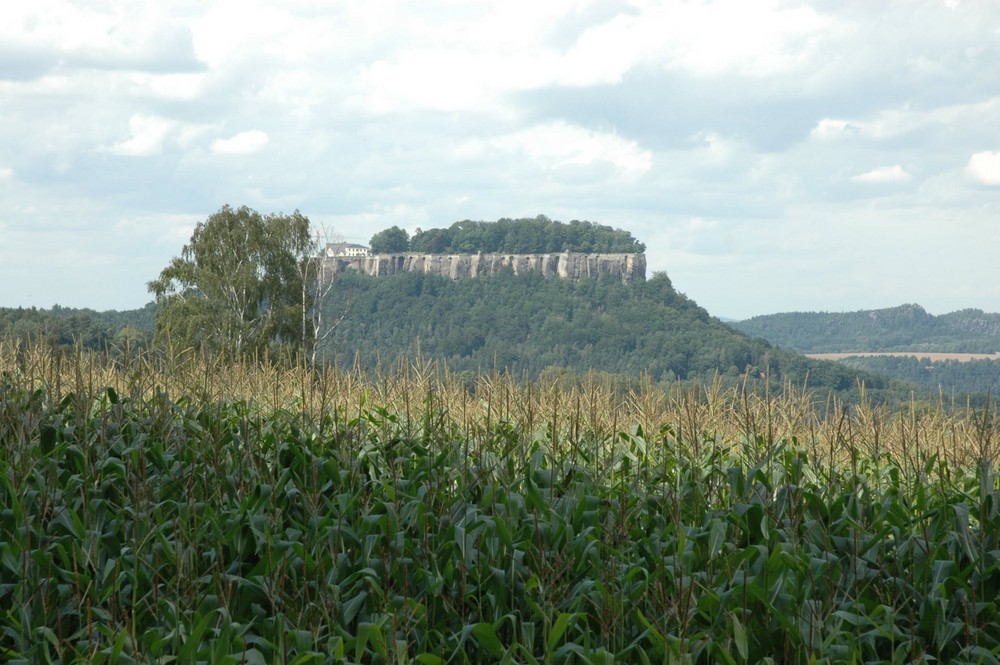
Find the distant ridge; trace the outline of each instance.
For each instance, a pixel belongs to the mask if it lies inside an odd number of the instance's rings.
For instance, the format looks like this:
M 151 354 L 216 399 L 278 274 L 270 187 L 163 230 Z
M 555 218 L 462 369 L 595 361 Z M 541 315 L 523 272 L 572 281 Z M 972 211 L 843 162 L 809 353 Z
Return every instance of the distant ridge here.
M 804 353 L 825 353 L 915 351 L 950 353 L 994 353 L 1000 351 L 1000 314 L 986 313 L 978 309 L 965 309 L 937 316 L 931 314 L 918 304 L 905 304 L 896 307 L 841 313 L 817 312 L 794 312 L 759 316 L 729 324 L 738 330 L 754 337 L 759 337 L 784 348 Z

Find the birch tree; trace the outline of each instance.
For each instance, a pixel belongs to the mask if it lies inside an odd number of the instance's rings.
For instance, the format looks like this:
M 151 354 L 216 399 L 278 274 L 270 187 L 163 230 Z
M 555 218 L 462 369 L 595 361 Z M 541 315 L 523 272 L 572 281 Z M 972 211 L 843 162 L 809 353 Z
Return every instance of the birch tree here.
M 317 230 L 311 244 L 301 252 L 299 261 L 300 307 L 301 345 L 311 365 L 315 366 L 319 359 L 319 353 L 323 344 L 346 318 L 351 304 L 349 297 L 343 311 L 327 312 L 327 300 L 336 282 L 334 271 L 329 262 L 320 254 L 326 245 L 333 242 L 342 242 L 343 238 L 334 236 L 329 230 L 322 226 Z
M 183 345 L 203 347 L 232 359 L 238 359 L 267 350 L 300 348 L 304 352 L 312 349 L 312 334 L 303 323 L 302 310 L 315 304 L 306 298 L 311 289 L 302 282 L 308 276 L 302 265 L 315 251 L 308 218 L 300 213 L 263 215 L 245 206 L 235 209 L 227 205 L 197 225 L 189 242 L 148 287 L 157 300 L 157 337 Z

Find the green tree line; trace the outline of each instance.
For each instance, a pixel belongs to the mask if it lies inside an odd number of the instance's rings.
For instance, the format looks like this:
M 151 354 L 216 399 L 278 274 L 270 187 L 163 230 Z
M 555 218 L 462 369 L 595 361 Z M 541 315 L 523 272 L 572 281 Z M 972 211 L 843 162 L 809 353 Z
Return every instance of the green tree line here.
M 779 346 L 804 353 L 903 351 L 990 353 L 1000 351 L 1000 314 L 991 314 L 975 309 L 967 309 L 937 316 L 931 314 L 915 303 L 891 308 L 841 313 L 815 312 L 795 312 L 760 316 L 734 323 L 733 327 L 752 336 L 762 337 Z
M 503 218 L 493 222 L 465 220 L 457 222 L 446 228 L 417 229 L 411 239 L 406 231 L 397 226 L 376 233 L 369 242 L 372 253 L 416 252 L 440 254 L 493 253 L 529 254 L 562 252 L 566 251 L 588 253 L 637 253 L 645 251 L 645 245 L 637 240 L 627 231 L 587 221 L 574 220 L 567 223 L 552 220 L 542 215 L 533 218 Z
M 156 304 L 150 303 L 141 309 L 118 311 L 112 310 L 101 312 L 88 309 L 69 308 L 56 305 L 49 309 L 29 308 L 0 308 L 0 335 L 33 343 L 44 343 L 55 347 L 68 348 L 76 347 L 93 351 L 112 351 L 129 346 L 146 346 L 151 341 L 155 324 Z
M 932 361 L 914 356 L 874 356 L 862 357 L 858 356 L 838 361 L 846 366 L 867 372 L 890 376 L 909 382 L 921 388 L 924 393 L 935 393 L 942 390 L 947 397 L 957 393 L 968 393 L 1000 395 L 1000 360 L 992 359 L 978 359 L 969 361 L 947 360 Z

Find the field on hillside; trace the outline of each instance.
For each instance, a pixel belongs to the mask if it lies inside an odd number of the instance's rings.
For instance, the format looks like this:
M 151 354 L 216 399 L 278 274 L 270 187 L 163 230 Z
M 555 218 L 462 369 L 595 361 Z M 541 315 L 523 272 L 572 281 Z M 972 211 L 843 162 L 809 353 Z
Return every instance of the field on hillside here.
M 961 362 L 969 362 L 975 360 L 989 360 L 1000 359 L 1000 353 L 945 353 L 916 351 L 910 352 L 903 351 L 899 352 L 851 352 L 829 353 L 811 353 L 803 354 L 810 358 L 829 360 L 841 360 L 856 357 L 877 357 L 881 356 L 892 357 L 913 357 L 930 360 L 934 362 L 939 361 L 953 360 Z
M 779 395 L 747 383 L 739 388 L 610 384 L 592 376 L 579 381 L 525 382 L 495 373 L 482 373 L 472 385 L 419 360 L 367 373 L 356 367 L 317 371 L 262 362 L 233 366 L 188 354 L 105 357 L 0 343 L 0 661 L 27 663 L 791 663 L 1000 662 L 1000 491 L 995 470 L 1000 436 L 996 408 L 914 404 L 892 411 L 863 399 L 857 407 L 789 386 Z

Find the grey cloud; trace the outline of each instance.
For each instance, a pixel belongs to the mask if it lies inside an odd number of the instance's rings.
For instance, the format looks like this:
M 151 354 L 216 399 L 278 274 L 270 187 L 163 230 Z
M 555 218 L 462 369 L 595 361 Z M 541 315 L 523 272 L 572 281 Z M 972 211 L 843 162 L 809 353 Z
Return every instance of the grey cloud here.
M 66 73 L 79 69 L 94 69 L 112 71 L 138 71 L 152 73 L 180 73 L 204 71 L 205 67 L 194 54 L 190 31 L 166 28 L 154 35 L 152 40 L 135 49 L 121 48 L 110 44 L 104 48 L 80 47 L 57 49 L 44 49 L 36 46 L 0 45 L 0 80 L 21 81 L 36 81 L 46 74 L 54 72 Z
M 39 49 L 18 49 L 8 45 L 0 44 L 0 80 L 15 81 L 29 81 L 37 79 L 58 65 L 59 61 L 53 54 Z

